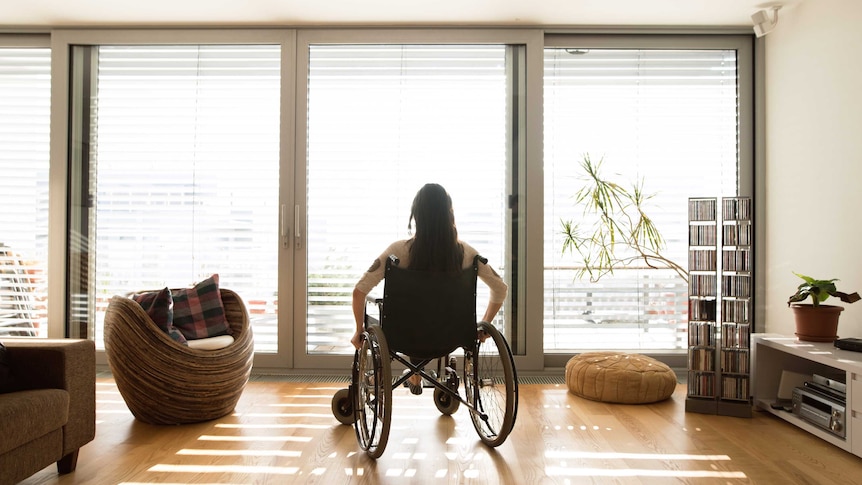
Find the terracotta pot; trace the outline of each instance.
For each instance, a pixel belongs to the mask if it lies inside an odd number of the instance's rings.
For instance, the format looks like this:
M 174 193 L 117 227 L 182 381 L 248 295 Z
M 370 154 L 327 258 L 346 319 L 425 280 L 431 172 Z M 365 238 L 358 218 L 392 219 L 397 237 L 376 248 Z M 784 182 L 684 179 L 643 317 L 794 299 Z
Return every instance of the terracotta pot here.
M 796 324 L 796 335 L 799 340 L 819 342 L 832 342 L 837 339 L 837 330 L 840 313 L 844 308 L 839 306 L 829 305 L 820 305 L 816 307 L 810 304 L 795 304 L 790 306 L 794 312 Z

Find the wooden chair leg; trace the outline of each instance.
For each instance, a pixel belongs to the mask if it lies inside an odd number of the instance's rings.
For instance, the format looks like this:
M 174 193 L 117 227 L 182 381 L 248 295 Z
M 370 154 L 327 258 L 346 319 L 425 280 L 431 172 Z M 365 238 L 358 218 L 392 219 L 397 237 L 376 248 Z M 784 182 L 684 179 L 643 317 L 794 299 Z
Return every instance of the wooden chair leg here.
M 58 474 L 67 474 L 75 471 L 76 467 L 79 450 L 77 449 L 72 452 L 66 455 L 60 459 L 57 463 Z

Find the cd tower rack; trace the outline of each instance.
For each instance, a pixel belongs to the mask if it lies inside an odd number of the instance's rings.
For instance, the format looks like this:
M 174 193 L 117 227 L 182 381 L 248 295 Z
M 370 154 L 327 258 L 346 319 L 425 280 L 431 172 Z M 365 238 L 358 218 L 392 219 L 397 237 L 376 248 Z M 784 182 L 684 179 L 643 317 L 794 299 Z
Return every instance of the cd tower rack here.
M 752 304 L 752 224 L 751 198 L 746 197 L 729 197 L 725 198 L 689 198 L 689 286 L 688 365 L 686 411 L 743 417 L 751 417 L 750 382 L 750 347 Z

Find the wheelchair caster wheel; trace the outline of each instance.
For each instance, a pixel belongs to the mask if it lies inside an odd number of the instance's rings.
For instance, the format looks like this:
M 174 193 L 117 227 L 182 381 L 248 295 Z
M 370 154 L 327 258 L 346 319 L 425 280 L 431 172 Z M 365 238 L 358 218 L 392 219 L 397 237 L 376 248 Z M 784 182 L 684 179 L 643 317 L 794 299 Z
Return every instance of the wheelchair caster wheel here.
M 331 408 L 334 416 L 341 424 L 348 425 L 352 425 L 355 421 L 353 402 L 350 393 L 348 389 L 341 389 L 335 393 L 332 399 Z
M 455 413 L 458 409 L 461 402 L 454 398 L 452 394 L 446 392 L 439 389 L 435 388 L 434 395 L 434 403 L 440 413 L 447 416 Z

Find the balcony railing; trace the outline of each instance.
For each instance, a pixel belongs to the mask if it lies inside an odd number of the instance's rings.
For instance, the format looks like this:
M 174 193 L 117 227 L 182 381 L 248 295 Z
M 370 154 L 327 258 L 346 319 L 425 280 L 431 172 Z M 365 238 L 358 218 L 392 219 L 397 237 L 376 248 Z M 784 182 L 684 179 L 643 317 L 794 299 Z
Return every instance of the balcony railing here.
M 44 329 L 42 322 L 47 320 L 44 286 L 40 268 L 38 264 L 22 260 L 20 256 L 14 253 L 10 248 L 0 245 L 0 336 L 40 336 L 40 330 Z

